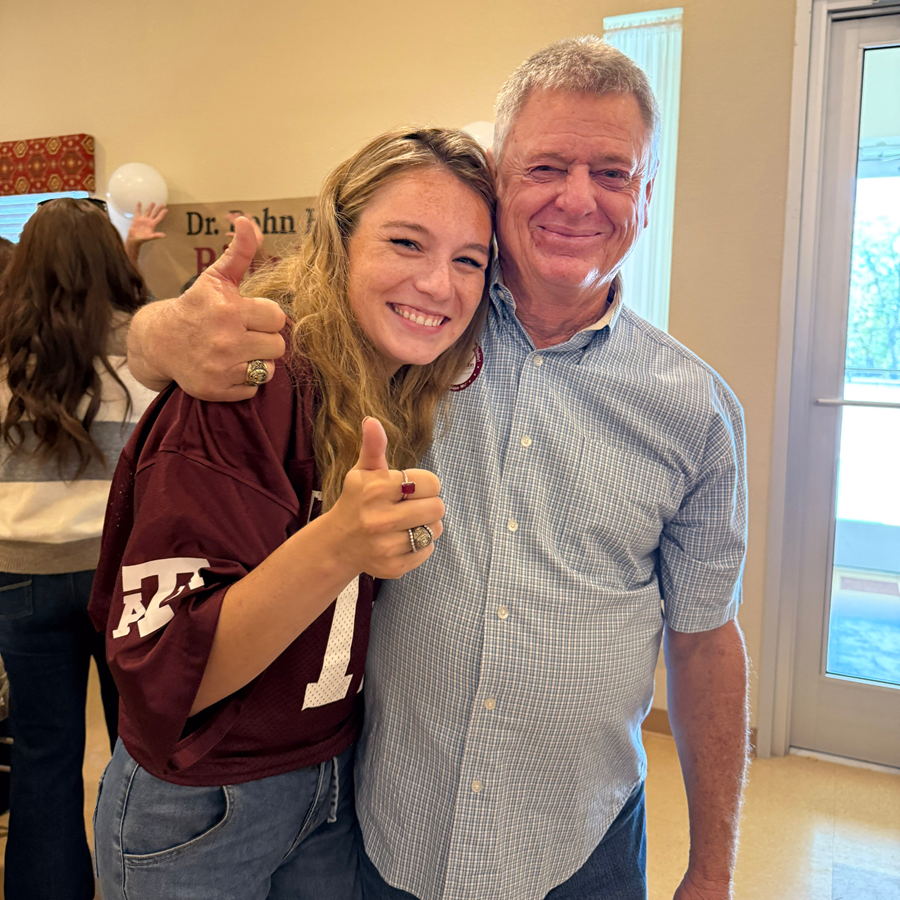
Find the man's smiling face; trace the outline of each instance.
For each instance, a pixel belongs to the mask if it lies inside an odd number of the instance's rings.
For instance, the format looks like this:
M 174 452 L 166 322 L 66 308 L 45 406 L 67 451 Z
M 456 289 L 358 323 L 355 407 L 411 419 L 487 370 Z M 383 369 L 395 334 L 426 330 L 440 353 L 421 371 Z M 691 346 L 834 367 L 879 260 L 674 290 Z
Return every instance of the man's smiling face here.
M 647 224 L 651 189 L 651 138 L 635 98 L 629 94 L 583 95 L 547 90 L 533 93 L 515 120 L 498 163 L 498 233 L 505 280 L 515 293 L 521 289 L 535 299 L 534 292 L 572 290 L 573 297 L 608 285 Z

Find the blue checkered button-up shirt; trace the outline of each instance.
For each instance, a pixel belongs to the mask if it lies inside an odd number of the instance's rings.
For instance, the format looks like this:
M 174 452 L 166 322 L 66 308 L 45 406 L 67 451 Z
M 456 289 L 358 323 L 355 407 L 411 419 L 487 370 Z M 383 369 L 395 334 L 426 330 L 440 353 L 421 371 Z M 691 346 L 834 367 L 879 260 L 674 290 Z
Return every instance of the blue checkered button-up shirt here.
M 383 583 L 374 614 L 366 682 L 366 726 L 357 766 L 357 804 L 367 852 L 388 882 L 424 900 L 537 900 L 573 874 L 592 852 L 647 768 L 639 727 L 652 702 L 653 677 L 664 622 L 684 633 L 714 629 L 737 615 L 746 529 L 744 430 L 740 405 L 721 377 L 680 344 L 617 303 L 600 325 L 553 347 L 537 350 L 515 316 L 515 303 L 505 287 L 494 285 L 490 319 L 483 335 L 484 368 L 470 385 L 452 396 L 450 429 L 438 434 L 422 466 L 438 473 L 446 506 L 444 533 L 430 561 L 399 581 Z

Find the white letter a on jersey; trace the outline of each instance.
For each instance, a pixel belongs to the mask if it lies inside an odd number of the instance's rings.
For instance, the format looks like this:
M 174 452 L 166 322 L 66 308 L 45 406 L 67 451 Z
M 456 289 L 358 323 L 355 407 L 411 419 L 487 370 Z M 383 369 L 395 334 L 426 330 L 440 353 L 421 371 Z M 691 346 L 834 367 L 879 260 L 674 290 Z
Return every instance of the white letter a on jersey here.
M 210 566 L 206 558 L 171 558 L 151 561 L 142 564 L 122 567 L 122 578 L 124 609 L 117 628 L 112 633 L 113 638 L 121 638 L 129 634 L 132 624 L 136 622 L 140 636 L 144 637 L 160 629 L 172 619 L 174 614 L 170 607 L 161 605 L 187 590 L 202 587 L 204 583 L 199 573 L 199 569 Z M 142 603 L 142 588 L 144 579 L 157 577 L 157 589 L 147 607 Z

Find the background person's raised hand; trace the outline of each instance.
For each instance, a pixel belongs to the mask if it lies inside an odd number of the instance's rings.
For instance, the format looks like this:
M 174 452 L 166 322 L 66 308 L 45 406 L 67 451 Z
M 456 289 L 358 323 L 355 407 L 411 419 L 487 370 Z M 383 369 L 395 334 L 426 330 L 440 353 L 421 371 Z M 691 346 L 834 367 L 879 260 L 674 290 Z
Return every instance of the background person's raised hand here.
M 147 305 L 134 317 L 128 339 L 128 357 L 131 370 L 140 383 L 159 391 L 174 379 L 187 394 L 204 400 L 231 401 L 247 399 L 255 395 L 257 387 L 246 384 L 249 361 L 259 359 L 266 362 L 270 379 L 274 372 L 274 360 L 285 353 L 285 343 L 281 333 L 285 323 L 285 314 L 278 304 L 265 298 L 244 297 L 240 293 L 240 284 L 256 253 L 257 245 L 253 224 L 243 216 L 235 221 L 235 237 L 223 255 L 199 276 L 192 286 L 178 298 Z
M 345 478 L 342 494 L 328 514 L 338 530 L 340 544 L 354 561 L 353 569 L 380 578 L 397 578 L 422 564 L 434 552 L 434 543 L 416 552 L 411 551 L 409 530 L 424 524 L 430 529 L 436 542 L 442 533 L 443 503 L 439 496 L 440 482 L 436 475 L 424 469 L 406 469 L 407 479 L 415 483 L 415 492 L 404 501 L 400 486 L 404 476 L 401 472 L 389 469 L 386 459 L 387 440 L 382 424 L 372 417 L 362 422 L 362 444 L 358 461 Z
M 166 206 L 150 203 L 145 212 L 141 202 L 137 202 L 136 207 L 125 242 L 126 253 L 136 266 L 141 248 L 147 242 L 165 238 L 167 234 L 157 230 L 159 225 L 165 217 L 168 211 Z

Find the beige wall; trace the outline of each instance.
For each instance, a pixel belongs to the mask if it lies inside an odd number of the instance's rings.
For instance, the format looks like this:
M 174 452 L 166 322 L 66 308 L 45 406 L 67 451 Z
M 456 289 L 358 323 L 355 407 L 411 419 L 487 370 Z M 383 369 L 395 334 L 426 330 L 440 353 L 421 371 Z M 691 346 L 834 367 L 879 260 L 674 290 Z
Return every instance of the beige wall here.
M 139 4 L 114 0 L 33 0 L 0 5 L 0 140 L 76 132 L 91 132 L 98 141 L 99 186 L 120 163 L 149 162 L 167 178 L 172 202 L 305 196 L 314 193 L 324 172 L 372 134 L 403 121 L 459 125 L 492 117 L 493 98 L 504 77 L 530 52 L 558 37 L 602 30 L 602 18 L 655 7 L 648 1 L 462 0 L 396 5 L 359 0 L 274 0 L 253 4 L 221 0 L 160 0 Z M 684 47 L 670 331 L 722 372 L 746 407 L 751 489 L 751 541 L 741 619 L 755 663 L 759 657 L 784 210 L 795 0 L 684 0 Z

